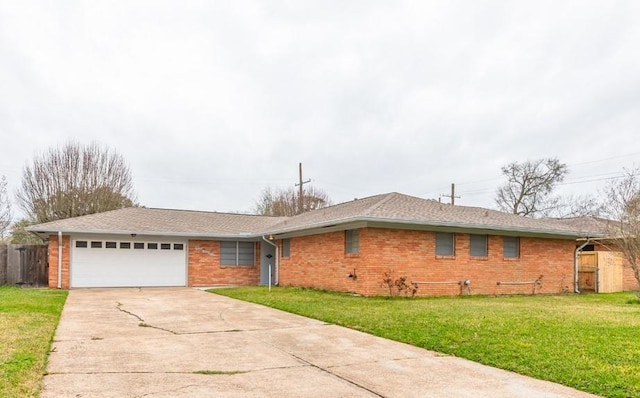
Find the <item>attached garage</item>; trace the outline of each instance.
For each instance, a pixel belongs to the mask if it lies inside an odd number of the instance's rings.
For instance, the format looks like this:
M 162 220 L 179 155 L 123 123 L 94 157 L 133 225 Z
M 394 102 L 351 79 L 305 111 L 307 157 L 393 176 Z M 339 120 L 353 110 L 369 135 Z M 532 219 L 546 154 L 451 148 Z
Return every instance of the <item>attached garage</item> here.
M 152 287 L 187 286 L 187 241 L 182 239 L 173 239 L 153 237 L 137 237 L 108 235 L 110 236 L 71 236 L 70 275 L 70 287 L 74 288 L 87 287 Z

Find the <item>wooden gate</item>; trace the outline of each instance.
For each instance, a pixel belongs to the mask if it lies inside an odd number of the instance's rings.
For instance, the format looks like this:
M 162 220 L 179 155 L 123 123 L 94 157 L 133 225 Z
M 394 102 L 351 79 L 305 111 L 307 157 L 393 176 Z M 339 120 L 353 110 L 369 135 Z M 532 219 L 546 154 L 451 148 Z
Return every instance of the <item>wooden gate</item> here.
M 591 292 L 594 293 L 598 292 L 598 265 L 597 267 L 598 259 L 597 252 L 583 252 L 579 254 L 578 280 L 578 287 L 581 292 L 587 293 Z
M 48 286 L 48 245 L 6 245 L 6 257 L 4 261 L 0 260 L 0 266 L 4 265 L 5 269 L 4 276 L 4 280 L 7 284 L 14 285 L 38 287 L 44 287 Z

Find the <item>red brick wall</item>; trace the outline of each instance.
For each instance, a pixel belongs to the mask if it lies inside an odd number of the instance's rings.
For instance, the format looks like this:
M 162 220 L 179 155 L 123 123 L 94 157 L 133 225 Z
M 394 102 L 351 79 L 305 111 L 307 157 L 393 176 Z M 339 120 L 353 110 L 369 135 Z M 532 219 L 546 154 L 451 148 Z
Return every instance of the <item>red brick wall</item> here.
M 49 260 L 49 271 L 48 284 L 50 288 L 57 288 L 58 284 L 58 235 L 50 235 L 49 240 L 49 248 L 48 252 Z M 70 237 L 66 235 L 62 235 L 62 242 L 63 246 L 62 251 L 62 270 L 61 287 L 68 290 L 70 281 L 69 276 L 70 252 Z
M 435 236 L 434 232 L 369 228 L 362 228 L 360 232 L 360 253 L 356 255 L 344 255 L 344 231 L 295 238 L 291 238 L 291 257 L 280 259 L 280 284 L 353 292 L 368 295 L 387 295 L 389 289 L 383 285 L 384 273 L 390 271 L 394 278 L 406 276 L 407 280 L 439 282 L 470 279 L 471 294 L 503 294 L 532 293 L 532 285 L 515 286 L 497 285 L 497 281 L 506 282 L 534 281 L 542 275 L 542 286 L 535 290 L 541 293 L 557 293 L 572 290 L 574 241 L 568 240 L 529 238 L 520 238 L 520 259 L 503 259 L 502 236 L 488 236 L 488 258 L 474 258 L 469 256 L 469 234 L 456 234 L 456 252 L 454 257 L 435 257 Z M 418 295 L 459 295 L 462 289 L 456 284 L 444 285 L 420 285 Z M 357 278 L 348 278 L 355 271 Z
M 196 240 L 190 240 L 188 246 L 188 286 L 245 285 L 258 285 L 260 278 L 260 245 L 256 243 L 255 254 L 256 258 L 254 266 L 234 266 L 220 265 L 220 245 L 219 241 Z

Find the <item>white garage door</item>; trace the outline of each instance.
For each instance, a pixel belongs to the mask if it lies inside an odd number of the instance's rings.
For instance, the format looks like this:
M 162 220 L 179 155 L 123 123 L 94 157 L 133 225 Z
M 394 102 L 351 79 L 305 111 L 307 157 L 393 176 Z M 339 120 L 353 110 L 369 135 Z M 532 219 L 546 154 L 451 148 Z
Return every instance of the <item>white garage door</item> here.
M 70 287 L 123 287 L 186 286 L 186 257 L 187 242 L 182 240 L 155 239 L 151 238 L 131 240 L 125 238 L 117 239 L 113 237 L 74 237 L 72 241 L 70 276 Z

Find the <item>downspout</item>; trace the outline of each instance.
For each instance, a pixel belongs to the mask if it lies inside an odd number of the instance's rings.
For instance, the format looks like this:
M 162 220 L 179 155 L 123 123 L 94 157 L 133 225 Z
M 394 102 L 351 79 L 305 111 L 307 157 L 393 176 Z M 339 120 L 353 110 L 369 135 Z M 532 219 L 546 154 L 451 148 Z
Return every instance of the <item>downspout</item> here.
M 263 235 L 262 238 L 264 241 L 271 245 L 275 248 L 275 265 L 274 263 L 275 271 L 274 269 L 275 275 L 275 285 L 278 285 L 279 279 L 279 268 L 278 263 L 279 259 L 278 250 L 278 246 Z
M 574 292 L 577 293 L 581 293 L 579 289 L 579 283 L 578 278 L 579 280 L 578 267 L 578 262 L 579 254 L 585 246 L 586 247 L 590 242 L 590 238 L 587 237 L 585 242 L 583 244 L 576 248 L 574 255 Z
M 62 284 L 62 252 L 63 248 L 62 237 L 62 232 L 58 230 L 58 257 L 57 278 L 57 288 L 61 290 Z

